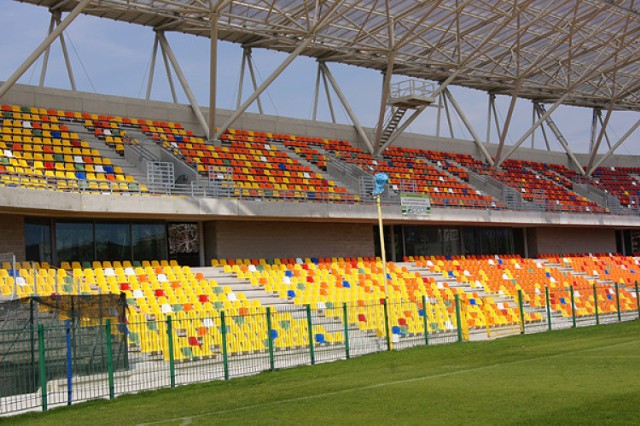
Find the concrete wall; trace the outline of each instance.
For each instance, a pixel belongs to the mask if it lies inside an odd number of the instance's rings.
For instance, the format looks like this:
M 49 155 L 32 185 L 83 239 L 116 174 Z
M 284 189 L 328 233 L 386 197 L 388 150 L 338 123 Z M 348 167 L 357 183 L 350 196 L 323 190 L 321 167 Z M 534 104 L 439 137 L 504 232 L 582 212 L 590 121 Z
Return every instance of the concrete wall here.
M 611 253 L 616 252 L 616 241 L 614 229 L 585 228 L 565 228 L 550 227 L 535 229 L 535 242 L 534 247 L 530 247 L 529 256 L 535 256 L 539 254 L 558 253 Z M 531 244 L 531 240 L 527 241 Z
M 374 256 L 373 226 L 365 224 L 290 222 L 270 222 L 218 221 L 205 224 L 205 235 L 207 263 L 213 258 L 262 258 L 331 257 Z M 215 249 L 210 248 L 213 242 Z
M 0 214 L 0 253 L 15 253 L 17 261 L 23 261 L 25 258 L 24 222 L 23 216 L 19 215 Z

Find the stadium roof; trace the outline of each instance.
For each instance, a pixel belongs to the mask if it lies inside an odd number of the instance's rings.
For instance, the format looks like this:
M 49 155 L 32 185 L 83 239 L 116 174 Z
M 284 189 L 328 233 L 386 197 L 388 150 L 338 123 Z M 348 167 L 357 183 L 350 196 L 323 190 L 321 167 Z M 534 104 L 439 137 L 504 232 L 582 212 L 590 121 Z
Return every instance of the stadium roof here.
M 635 0 L 532 0 L 518 1 L 496 0 L 227 0 L 90 0 L 81 13 L 152 27 L 160 31 L 175 31 L 209 37 L 211 33 L 210 18 L 217 14 L 217 38 L 251 47 L 258 47 L 290 52 L 304 44 L 301 54 L 328 62 L 337 62 L 381 70 L 391 70 L 394 74 L 447 82 L 493 93 L 511 95 L 543 102 L 560 102 L 564 104 L 620 110 L 640 110 L 640 7 Z M 71 11 L 81 0 L 22 0 L 54 10 Z

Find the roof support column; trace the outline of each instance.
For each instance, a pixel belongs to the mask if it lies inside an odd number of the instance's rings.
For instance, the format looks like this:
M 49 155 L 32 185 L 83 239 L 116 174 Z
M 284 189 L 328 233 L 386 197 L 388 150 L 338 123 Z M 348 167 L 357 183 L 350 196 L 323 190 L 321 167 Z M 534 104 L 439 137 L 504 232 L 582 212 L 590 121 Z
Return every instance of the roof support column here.
M 609 151 L 598 160 L 592 167 L 588 169 L 587 174 L 589 176 L 607 159 L 611 156 L 624 141 L 635 132 L 640 125 L 640 118 L 612 147 Z
M 324 74 L 328 79 L 338 97 L 350 118 L 358 134 L 361 138 L 365 144 L 369 151 L 369 152 L 373 154 L 374 150 L 373 146 L 371 142 L 359 122 L 356 115 L 351 108 L 345 96 L 341 90 L 339 86 L 335 80 L 329 69 L 324 62 L 320 62 L 319 64 Z
M 217 55 L 218 33 L 218 14 L 212 3 L 210 14 L 209 12 L 210 32 L 210 58 L 209 81 L 210 85 L 209 100 L 209 106 L 208 127 L 209 131 L 207 135 L 209 139 L 215 132 L 216 97 L 217 91 Z M 208 142 L 212 142 L 210 138 Z
M 609 148 L 610 149 L 612 145 L 607 131 L 605 129 L 604 137 L 607 143 L 607 145 Z M 600 123 L 601 126 L 605 125 L 603 123 L 601 112 L 599 115 L 598 113 L 598 119 Z
M 498 167 L 502 164 L 503 161 L 507 159 L 517 151 L 518 149 L 530 135 L 534 131 L 545 121 L 548 116 L 560 106 L 569 95 L 569 91 L 567 91 L 553 104 L 551 108 L 542 115 L 518 140 L 507 154 L 496 162 L 495 166 Z
M 591 149 L 589 160 L 585 170 L 590 170 L 592 166 L 598 151 L 604 135 L 606 134 L 606 129 L 612 114 L 614 104 L 611 102 L 607 111 L 604 121 L 601 125 L 601 128 L 595 143 Z M 594 118 L 594 122 L 597 117 L 598 113 Z M 600 113 L 600 111 L 597 112 Z
M 44 54 L 42 67 L 39 84 L 39 87 L 43 87 L 44 85 L 47 70 L 50 51 L 50 46 L 48 46 L 45 51 Z M 52 13 L 50 20 L 50 23 L 48 31 L 48 34 L 51 34 L 55 26 L 56 21 Z
M 438 102 L 436 118 L 436 136 L 440 138 L 441 115 L 441 111 L 444 106 L 443 105 L 443 101 L 444 97 L 445 96 L 442 95 L 438 96 Z
M 209 139 L 210 130 L 202 112 L 195 98 L 175 56 L 163 32 L 161 31 L 157 33 L 160 44 L 162 47 L 175 72 L 178 79 L 190 103 L 190 105 L 195 115 L 205 134 L 205 138 Z
M 551 115 L 548 115 L 545 120 L 548 126 L 554 134 L 561 145 L 566 151 L 568 156 L 572 163 L 576 166 L 577 170 L 581 175 L 585 175 L 585 171 L 582 165 L 577 159 L 570 148 L 568 143 L 551 117 Z M 535 107 L 542 113 L 544 113 L 544 107 L 536 102 Z
M 591 132 L 590 139 L 589 152 L 593 152 L 594 150 L 595 143 L 597 131 L 598 116 L 600 113 L 600 109 L 595 107 L 594 107 L 592 111 L 592 115 Z M 597 148 L 595 151 L 597 152 Z
M 512 95 L 509 107 L 502 131 L 499 135 L 499 143 L 495 158 L 497 163 L 499 162 L 503 149 L 506 139 L 508 131 L 517 99 L 517 96 L 519 92 L 520 80 L 517 81 L 516 86 Z
M 64 36 L 64 33 L 60 33 L 59 37 L 64 59 L 65 59 L 65 63 L 71 87 L 73 91 L 76 91 L 76 86 L 72 68 Z M 61 22 L 61 11 L 57 11 L 52 14 L 58 26 Z
M 0 98 L 3 96 L 38 58 L 84 9 L 90 2 L 90 0 L 82 0 L 56 27 L 18 68 L 5 82 L 0 88 Z
M 252 85 L 254 92 L 258 87 L 254 69 L 254 63 L 252 57 L 252 51 L 250 47 L 245 47 L 243 53 L 243 57 L 247 56 L 246 57 L 246 64 L 250 74 Z M 260 115 L 264 113 L 260 96 L 258 96 L 256 101 Z M 238 107 L 240 105 L 238 102 Z
M 146 96 L 146 100 L 149 100 L 153 83 L 154 76 L 155 72 L 155 65 L 157 56 L 158 44 L 159 43 L 157 33 L 154 38 L 154 43 L 152 51 L 152 55 L 149 74 L 149 78 L 147 87 Z
M 492 106 L 494 106 L 495 102 L 495 94 L 489 93 L 488 103 L 487 120 L 487 128 L 486 143 L 490 143 L 491 137 L 491 128 L 492 110 Z
M 476 145 L 483 155 L 488 163 L 493 166 L 494 162 L 490 155 L 482 143 L 479 137 L 473 128 L 473 127 L 460 107 L 457 102 L 448 89 L 444 89 L 444 93 L 462 120 L 465 126 L 472 136 Z
M 174 83 L 171 71 L 171 68 L 168 57 L 163 45 L 161 44 L 160 46 L 166 73 L 172 96 L 173 102 L 176 103 L 178 102 Z M 156 32 L 156 36 L 159 41 L 159 38 Z
M 216 133 L 214 139 L 218 140 L 225 130 L 235 122 L 246 110 L 270 85 L 291 63 L 306 48 L 313 38 L 313 36 L 309 36 L 300 43 L 278 67 L 272 73 L 249 97 L 224 123 Z
M 315 87 L 313 112 L 312 119 L 317 122 L 317 115 L 318 105 L 320 93 L 320 85 L 322 81 L 329 110 L 331 117 L 333 123 L 336 124 L 336 119 L 334 110 L 329 89 L 329 83 L 327 82 L 327 78 L 318 61 L 317 74 Z

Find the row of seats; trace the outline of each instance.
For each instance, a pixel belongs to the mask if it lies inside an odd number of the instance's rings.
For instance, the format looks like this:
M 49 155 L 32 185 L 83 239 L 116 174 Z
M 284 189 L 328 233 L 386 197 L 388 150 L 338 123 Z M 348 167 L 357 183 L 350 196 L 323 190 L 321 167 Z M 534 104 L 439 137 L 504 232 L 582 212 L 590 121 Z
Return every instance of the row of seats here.
M 114 166 L 108 158 L 104 158 L 98 150 L 92 149 L 88 142 L 81 140 L 77 133 L 71 132 L 64 122 L 69 119 L 63 111 L 36 109 L 26 109 L 16 106 L 2 105 L 3 123 L 0 129 L 0 184 L 7 186 L 18 186 L 39 189 L 72 190 L 118 193 L 138 192 L 146 189 L 137 184 L 132 176 L 125 174 L 121 168 Z M 49 112 L 55 114 L 50 117 Z
M 609 168 L 599 167 L 593 172 L 593 184 L 614 195 L 619 199 L 622 206 L 636 209 L 640 208 L 639 204 L 640 190 L 640 167 L 613 167 Z

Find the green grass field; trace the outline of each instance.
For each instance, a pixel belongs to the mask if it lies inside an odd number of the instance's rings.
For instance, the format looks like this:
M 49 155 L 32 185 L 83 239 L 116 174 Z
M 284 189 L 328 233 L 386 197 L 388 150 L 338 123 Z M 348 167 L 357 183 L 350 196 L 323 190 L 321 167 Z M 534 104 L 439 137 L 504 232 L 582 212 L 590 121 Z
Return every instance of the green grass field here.
M 514 337 L 489 342 L 454 344 L 378 354 L 311 367 L 302 367 L 222 382 L 215 382 L 120 397 L 113 401 L 97 401 L 39 414 L 30 414 L 0 420 L 12 424 L 68 424 L 109 425 L 154 423 L 171 425 L 188 424 L 478 424 L 638 424 L 640 401 L 640 321 Z

